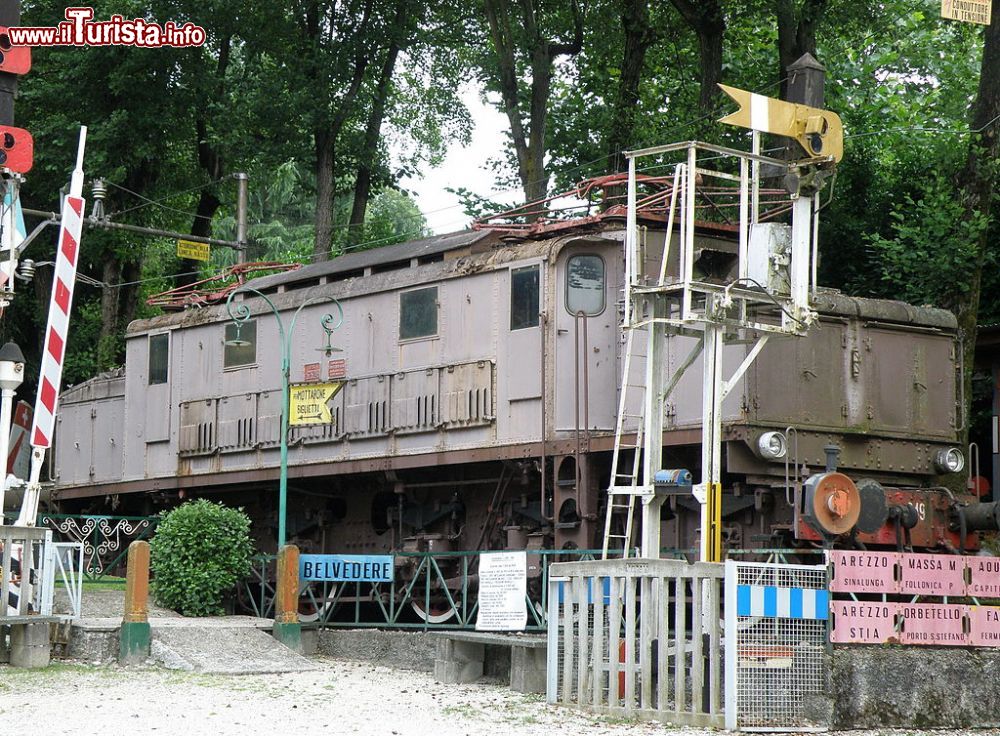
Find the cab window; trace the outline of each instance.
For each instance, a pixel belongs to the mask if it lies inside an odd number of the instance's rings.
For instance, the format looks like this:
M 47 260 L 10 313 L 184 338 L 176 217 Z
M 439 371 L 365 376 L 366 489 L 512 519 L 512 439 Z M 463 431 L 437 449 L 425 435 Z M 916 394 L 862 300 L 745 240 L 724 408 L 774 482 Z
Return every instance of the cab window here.
M 150 335 L 148 346 L 148 385 L 166 384 L 168 380 L 169 350 L 169 333 Z
M 256 320 L 250 320 L 237 326 L 231 322 L 225 325 L 224 350 L 224 368 L 235 368 L 256 364 Z
M 581 312 L 588 317 L 602 313 L 605 306 L 605 265 L 603 259 L 596 255 L 576 255 L 569 258 L 567 263 L 566 302 L 567 310 L 574 315 Z
M 403 340 L 433 336 L 437 334 L 438 327 L 437 323 L 438 291 L 437 287 L 430 287 L 400 293 L 400 306 L 399 339 Z
M 510 330 L 517 330 L 539 326 L 539 304 L 540 270 L 538 265 L 510 270 Z

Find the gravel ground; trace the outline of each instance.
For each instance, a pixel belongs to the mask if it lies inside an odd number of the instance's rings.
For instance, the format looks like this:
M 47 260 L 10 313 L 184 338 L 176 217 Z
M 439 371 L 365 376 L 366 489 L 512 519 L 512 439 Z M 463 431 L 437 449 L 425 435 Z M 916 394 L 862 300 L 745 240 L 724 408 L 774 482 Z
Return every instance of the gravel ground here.
M 494 684 L 442 685 L 425 673 L 393 670 L 366 664 L 318 658 L 318 671 L 283 675 L 214 676 L 147 670 L 55 665 L 43 671 L 15 670 L 0 666 L 0 722 L 8 722 L 19 713 L 30 713 L 31 733 L 115 736 L 126 733 L 187 736 L 194 734 L 307 733 L 322 729 L 331 734 L 360 734 L 376 736 L 472 736 L 489 733 L 495 736 L 590 735 L 640 736 L 663 731 L 660 726 L 586 717 L 568 710 L 548 708 L 539 696 L 526 696 Z M 673 734 L 697 734 L 702 732 L 671 730 Z
M 14 670 L 0 665 L 0 722 L 11 723 L 28 713 L 31 733 L 115 736 L 134 734 L 191 736 L 195 734 L 230 735 L 267 732 L 308 733 L 323 728 L 326 733 L 389 736 L 644 736 L 667 733 L 678 736 L 707 736 L 717 732 L 587 716 L 570 710 L 548 707 L 539 696 L 525 696 L 493 684 L 442 685 L 426 674 L 356 663 L 318 658 L 318 671 L 283 675 L 212 676 L 150 670 L 130 670 L 57 664 L 43 671 Z M 921 732 L 911 731 L 845 732 L 857 736 L 915 736 Z M 934 736 L 946 736 L 969 732 L 933 731 Z

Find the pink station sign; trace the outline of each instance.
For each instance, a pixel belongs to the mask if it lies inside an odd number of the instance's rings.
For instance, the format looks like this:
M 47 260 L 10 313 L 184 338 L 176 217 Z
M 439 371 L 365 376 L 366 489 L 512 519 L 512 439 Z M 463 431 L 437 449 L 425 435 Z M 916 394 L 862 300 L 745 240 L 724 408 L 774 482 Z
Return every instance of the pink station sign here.
M 898 604 L 882 602 L 865 602 L 842 600 L 834 600 L 831 605 L 833 615 L 830 636 L 831 641 L 837 643 L 878 644 L 895 640 L 895 618 Z
M 955 555 L 929 554 L 900 554 L 901 575 L 899 593 L 932 596 L 962 596 L 966 595 L 965 572 L 965 558 Z
M 1000 607 L 949 603 L 914 603 L 900 600 L 898 596 L 925 596 L 931 598 L 967 597 L 976 598 L 1000 598 L 1000 558 L 951 555 L 856 551 L 828 551 L 830 566 L 829 590 L 834 593 L 868 596 L 896 596 L 895 600 L 847 600 L 840 598 L 831 598 L 831 641 L 835 643 L 869 644 L 892 643 L 932 646 L 975 646 L 1000 647 Z
M 829 560 L 831 564 L 831 574 L 828 588 L 833 592 L 874 593 L 897 593 L 899 588 L 894 574 L 900 557 L 899 553 L 865 552 L 836 550 L 829 552 Z
M 988 606 L 968 606 L 968 612 L 970 627 L 970 644 L 976 646 L 1000 647 L 1000 608 Z
M 967 595 L 977 597 L 983 597 L 1000 598 L 1000 558 L 990 557 L 972 557 L 966 559 L 966 565 L 970 573 L 970 581 L 967 586 Z
M 962 646 L 971 644 L 970 637 L 965 628 L 965 621 L 969 607 L 961 604 L 914 604 L 906 603 L 897 605 L 902 622 L 902 629 L 899 635 L 899 643 L 905 644 Z

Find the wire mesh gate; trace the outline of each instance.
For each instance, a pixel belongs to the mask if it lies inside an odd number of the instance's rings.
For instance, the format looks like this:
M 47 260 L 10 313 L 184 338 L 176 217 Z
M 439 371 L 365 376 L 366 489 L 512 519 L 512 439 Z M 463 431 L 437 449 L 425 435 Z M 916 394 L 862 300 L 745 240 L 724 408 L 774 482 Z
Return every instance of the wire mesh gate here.
M 812 713 L 813 696 L 828 692 L 828 619 L 827 566 L 795 565 L 730 561 L 726 561 L 725 617 L 726 643 L 726 727 L 732 730 L 763 731 L 805 731 L 826 730 L 821 724 L 822 713 Z

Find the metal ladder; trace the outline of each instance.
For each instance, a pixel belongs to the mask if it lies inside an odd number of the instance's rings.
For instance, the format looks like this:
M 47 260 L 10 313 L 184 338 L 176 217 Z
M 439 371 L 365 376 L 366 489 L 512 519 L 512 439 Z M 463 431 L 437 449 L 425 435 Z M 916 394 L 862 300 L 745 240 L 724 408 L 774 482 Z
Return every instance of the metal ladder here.
M 640 486 L 640 474 L 642 470 L 641 456 L 644 440 L 644 427 L 645 385 L 630 383 L 634 335 L 638 331 L 627 327 L 626 351 L 623 368 L 622 387 L 619 402 L 611 471 L 611 483 L 607 491 L 608 495 L 602 554 L 602 559 L 607 559 L 613 541 L 615 550 L 620 549 L 622 558 L 628 557 L 632 544 L 636 497 L 642 495 L 644 489 Z M 625 426 L 628 419 L 638 419 L 635 444 L 624 444 Z M 613 516 L 619 512 L 626 513 L 624 534 L 612 534 Z M 640 392 L 639 414 L 627 414 L 631 390 Z M 633 451 L 630 472 L 621 472 L 622 452 Z

